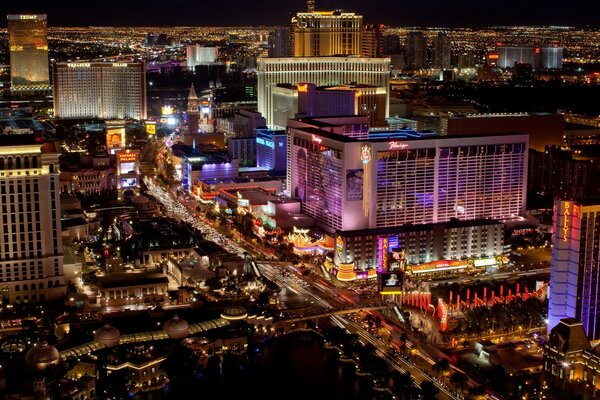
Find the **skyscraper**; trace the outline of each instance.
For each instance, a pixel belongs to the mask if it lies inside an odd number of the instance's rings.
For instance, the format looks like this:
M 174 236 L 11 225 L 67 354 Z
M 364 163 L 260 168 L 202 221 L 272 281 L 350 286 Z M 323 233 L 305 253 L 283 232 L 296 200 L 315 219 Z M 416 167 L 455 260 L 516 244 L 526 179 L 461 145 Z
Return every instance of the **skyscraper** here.
M 361 55 L 363 17 L 354 13 L 344 12 L 337 10 L 331 11 L 298 12 L 292 19 L 292 46 L 293 55 L 297 57 L 326 56 L 353 55 Z
M 437 36 L 433 40 L 433 68 L 446 69 L 451 68 L 451 44 L 450 40 L 445 32 L 439 32 Z
M 554 220 L 552 246 L 552 257 L 550 273 L 549 307 L 548 314 L 548 331 L 556 326 L 562 318 L 575 318 L 582 321 L 584 329 L 589 339 L 593 341 L 600 339 L 600 260 L 598 256 L 598 249 L 600 245 L 600 198 L 573 201 L 567 200 L 556 200 L 554 206 Z
M 409 32 L 406 39 L 405 49 L 406 63 L 406 67 L 410 69 L 421 69 L 426 67 L 426 52 L 427 44 L 425 36 L 422 32 Z
M 0 227 L 0 294 L 4 303 L 32 302 L 57 299 L 66 294 L 63 267 L 60 210 L 60 193 L 58 161 L 59 154 L 50 142 L 43 145 L 35 134 L 25 134 L 0 135 L 0 213 L 2 220 Z
M 361 52 L 362 56 L 374 58 L 378 57 L 382 57 L 384 53 L 384 45 L 383 40 L 384 30 L 384 26 L 379 24 L 366 24 L 363 31 L 362 42 L 362 48 Z
M 11 71 L 11 91 L 23 93 L 50 90 L 49 73 L 49 66 L 47 38 L 47 20 L 45 14 L 33 15 L 24 15 L 8 15 L 7 20 L 9 39 L 9 47 Z
M 146 79 L 144 62 L 119 62 L 115 63 L 105 62 L 88 63 L 83 61 L 75 63 L 55 63 L 53 70 L 55 113 L 56 118 L 76 118 L 91 117 L 111 119 L 146 119 Z
M 279 27 L 274 30 L 269 34 L 268 41 L 268 57 L 286 57 L 290 56 L 290 28 L 286 27 Z

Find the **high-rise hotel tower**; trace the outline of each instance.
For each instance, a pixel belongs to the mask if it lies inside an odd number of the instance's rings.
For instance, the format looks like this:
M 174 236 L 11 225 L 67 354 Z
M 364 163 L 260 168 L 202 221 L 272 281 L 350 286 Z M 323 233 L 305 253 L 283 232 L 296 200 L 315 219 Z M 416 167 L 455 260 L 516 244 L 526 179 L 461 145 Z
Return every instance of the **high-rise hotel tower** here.
M 7 20 L 9 39 L 9 48 L 11 71 L 11 91 L 21 93 L 44 91 L 50 90 L 48 49 L 47 40 L 47 20 L 45 14 L 33 15 L 8 15 Z
M 55 113 L 56 118 L 81 118 L 92 117 L 110 119 L 146 119 L 147 112 L 146 105 L 146 91 L 145 62 L 96 62 L 92 63 L 84 62 L 76 63 L 55 63 L 53 70 Z
M 556 200 L 554 206 L 554 222 L 550 279 L 548 322 L 548 331 L 556 326 L 562 318 L 575 318 L 582 321 L 584 329 L 589 339 L 593 341 L 600 339 L 600 202 L 599 198 L 573 201 L 567 200 Z
M 0 134 L 0 217 L 3 221 L 0 225 L 0 293 L 3 304 L 12 303 L 44 301 L 58 299 L 65 295 L 65 287 L 61 233 L 58 155 L 52 143 L 43 144 L 34 134 Z

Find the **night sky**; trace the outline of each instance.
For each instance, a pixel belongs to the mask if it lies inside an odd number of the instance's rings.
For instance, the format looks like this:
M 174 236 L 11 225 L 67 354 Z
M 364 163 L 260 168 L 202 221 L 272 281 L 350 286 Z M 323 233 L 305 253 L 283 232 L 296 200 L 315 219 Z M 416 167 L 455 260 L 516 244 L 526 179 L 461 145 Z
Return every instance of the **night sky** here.
M 50 26 L 237 26 L 288 25 L 290 12 L 305 10 L 305 1 L 301 0 L 22 0 L 0 0 L 0 14 L 24 12 L 47 13 Z M 339 8 L 363 14 L 367 22 L 382 23 L 393 26 L 410 26 L 477 27 L 495 25 L 599 25 L 600 0 L 503 0 L 497 1 L 477 0 L 317 0 L 317 9 L 328 9 Z M 1 26 L 7 26 L 3 18 Z

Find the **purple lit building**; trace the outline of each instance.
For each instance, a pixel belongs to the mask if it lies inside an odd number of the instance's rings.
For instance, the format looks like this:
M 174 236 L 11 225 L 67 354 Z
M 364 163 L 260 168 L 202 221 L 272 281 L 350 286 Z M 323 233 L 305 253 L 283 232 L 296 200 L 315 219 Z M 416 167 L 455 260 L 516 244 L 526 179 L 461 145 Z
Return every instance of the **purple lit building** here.
M 517 218 L 525 210 L 528 149 L 528 135 L 437 136 L 431 132 L 417 132 L 411 129 L 397 130 L 369 130 L 366 117 L 307 118 L 290 120 L 288 127 L 288 145 L 287 188 L 291 197 L 301 200 L 303 212 L 315 219 L 322 228 L 341 237 L 344 232 L 361 230 L 366 238 L 377 234 L 376 229 L 402 226 L 408 224 L 432 224 L 450 221 L 454 218 L 467 221 L 489 218 L 502 221 Z M 340 261 L 354 264 L 357 269 L 373 268 L 372 263 L 357 264 L 357 257 Z M 346 241 L 339 242 L 340 254 L 357 254 L 344 248 Z M 362 257 L 373 261 L 374 257 Z

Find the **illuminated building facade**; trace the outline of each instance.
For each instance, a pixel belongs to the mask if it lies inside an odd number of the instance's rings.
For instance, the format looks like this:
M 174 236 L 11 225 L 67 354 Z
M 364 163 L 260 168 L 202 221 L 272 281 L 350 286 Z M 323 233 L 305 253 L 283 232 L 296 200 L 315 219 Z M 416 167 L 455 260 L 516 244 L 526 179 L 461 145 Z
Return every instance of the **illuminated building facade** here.
M 286 159 L 287 135 L 284 130 L 272 130 L 264 128 L 256 130 L 256 163 L 258 168 L 265 169 L 276 172 L 283 172 L 286 168 Z
M 272 125 L 279 127 L 286 127 L 288 119 L 299 117 L 337 116 L 360 115 L 368 116 L 370 126 L 386 126 L 386 120 L 385 116 L 387 93 L 384 88 L 365 85 L 357 86 L 346 85 L 318 87 L 310 83 L 300 83 L 296 85 L 278 85 L 272 89 L 273 119 Z
M 199 65 L 212 63 L 216 62 L 218 55 L 218 47 L 206 47 L 196 44 L 192 45 L 187 45 L 186 50 L 186 64 L 189 69 L 193 71 L 195 67 Z
M 0 227 L 0 293 L 4 304 L 56 300 L 65 295 L 66 291 L 63 262 L 60 209 L 60 191 L 58 161 L 59 155 L 53 145 L 43 144 L 34 134 L 16 134 L 12 135 L 0 135 L 0 213 L 2 220 Z
M 375 58 L 378 57 L 382 57 L 384 53 L 384 25 L 372 24 L 368 24 L 364 26 L 362 41 L 362 46 L 361 55 L 365 57 Z
M 268 124 L 274 124 L 272 92 L 275 86 L 281 84 L 297 85 L 302 82 L 309 82 L 319 86 L 358 85 L 367 85 L 379 88 L 385 93 L 385 118 L 389 115 L 390 58 L 336 57 L 298 57 L 296 58 L 259 58 L 258 63 L 258 110 L 266 119 Z
M 407 267 L 415 276 L 443 273 L 453 273 L 478 268 L 485 271 L 486 267 L 495 267 L 501 264 L 496 258 L 504 253 L 504 229 L 502 223 L 489 219 L 474 220 L 442 222 L 434 224 L 420 224 L 352 231 L 339 231 L 336 235 L 336 243 L 340 244 L 336 249 L 334 263 L 339 264 L 354 264 L 357 270 L 364 270 L 372 268 L 383 269 L 387 267 L 386 259 L 391 250 L 397 248 L 404 248 Z
M 454 218 L 465 221 L 487 218 L 501 220 L 516 219 L 525 210 L 528 145 L 528 135 L 476 136 L 436 136 L 429 132 L 369 130 L 365 117 L 349 117 L 291 119 L 288 126 L 288 171 L 286 187 L 291 197 L 302 201 L 302 211 L 315 219 L 321 227 L 330 232 L 341 232 L 398 227 L 407 224 L 432 224 L 449 221 Z M 373 267 L 374 254 L 367 255 L 366 244 L 362 266 Z M 343 262 L 356 262 L 356 255 L 350 255 Z M 496 248 L 489 255 L 498 255 Z M 454 257 L 460 258 L 464 255 L 456 253 Z M 342 243 L 343 252 L 347 243 Z
M 497 66 L 501 68 L 514 68 L 516 64 L 530 64 L 534 70 L 541 68 L 548 69 L 562 69 L 563 47 L 549 46 L 540 47 L 530 46 L 515 47 L 505 46 L 498 46 L 497 51 L 499 56 Z
M 55 63 L 53 70 L 55 117 L 60 118 L 84 118 L 88 117 L 143 120 L 147 117 L 146 98 L 146 91 L 145 62 L 116 63 L 104 62 L 79 62 L 75 63 Z
M 294 57 L 313 57 L 355 55 L 361 55 L 363 17 L 354 13 L 337 11 L 330 11 L 299 12 L 292 19 L 292 47 Z
M 11 71 L 11 91 L 16 92 L 34 92 L 50 90 L 48 49 L 47 40 L 47 19 L 45 14 L 31 15 L 24 15 L 8 15 L 7 20 L 9 39 L 9 47 Z
M 577 201 L 563 200 L 556 200 L 554 206 L 554 224 L 552 244 L 552 257 L 550 275 L 549 308 L 548 315 L 549 320 L 548 329 L 557 326 L 562 318 L 575 318 L 581 321 L 588 338 L 593 341 L 600 339 L 600 291 L 599 284 L 600 262 L 597 255 L 600 244 L 600 198 Z
M 140 189 L 139 158 L 139 150 L 134 150 L 129 149 L 116 152 L 117 169 L 117 187 L 120 200 L 124 197 L 131 197 L 139 193 Z

